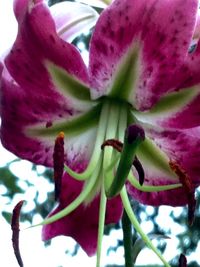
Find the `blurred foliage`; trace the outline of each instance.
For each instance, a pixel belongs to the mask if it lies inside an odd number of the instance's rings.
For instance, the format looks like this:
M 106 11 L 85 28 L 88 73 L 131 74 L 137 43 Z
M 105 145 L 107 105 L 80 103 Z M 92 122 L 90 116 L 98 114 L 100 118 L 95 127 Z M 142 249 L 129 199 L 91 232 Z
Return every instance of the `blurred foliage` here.
M 173 208 L 170 215 L 176 225 L 177 224 L 183 226 L 185 226 L 185 230 L 177 235 L 179 242 L 178 246 L 180 253 L 184 253 L 187 257 L 188 256 L 195 251 L 199 243 L 200 237 L 200 212 L 199 201 L 197 201 L 197 204 L 195 220 L 193 225 L 189 227 L 187 224 L 187 209 L 183 208 L 181 213 L 178 217 L 175 213 Z M 26 191 L 19 186 L 20 177 L 18 177 L 11 171 L 11 167 L 12 163 L 10 163 L 5 166 L 0 168 L 0 186 L 4 188 L 1 198 L 4 198 L 7 206 L 11 205 L 14 198 L 16 194 L 20 194 L 22 200 L 24 192 Z M 46 192 L 46 198 L 44 202 L 39 201 L 39 186 L 35 192 L 34 200 L 35 208 L 29 212 L 22 212 L 21 221 L 28 221 L 32 223 L 34 215 L 39 214 L 44 218 L 50 211 L 54 205 L 54 191 Z M 157 219 L 159 215 L 159 208 L 155 208 L 151 214 L 148 213 L 145 206 L 140 204 L 135 201 L 132 201 L 132 207 L 134 211 L 140 222 L 144 221 L 144 219 L 152 222 L 154 226 L 152 230 L 149 234 L 170 235 L 171 233 L 170 229 L 167 231 L 159 226 Z M 42 178 L 48 181 L 49 184 L 53 182 L 52 176 L 53 178 L 52 169 L 45 169 L 42 173 L 38 172 L 37 166 L 33 165 L 31 170 L 36 173 L 39 178 Z M 110 225 L 106 226 L 105 231 L 105 235 L 109 235 L 113 229 L 117 230 L 121 230 L 121 224 L 119 223 L 115 225 Z M 109 248 L 107 254 L 109 255 L 110 252 L 115 251 L 116 252 L 119 247 L 123 245 L 123 240 L 118 239 L 116 245 Z M 5 219 L 10 223 L 11 217 L 11 211 L 2 210 L 2 214 Z M 165 241 L 163 241 L 158 243 L 158 247 L 163 253 L 167 247 Z M 71 253 L 72 256 L 76 255 L 80 245 L 76 245 L 73 251 L 66 251 L 66 253 Z M 179 254 L 171 263 L 172 267 L 178 266 L 178 262 Z M 189 262 L 188 267 L 196 267 L 200 265 L 196 262 Z M 133 244 L 138 237 L 138 235 L 133 228 Z M 25 181 L 28 187 L 34 186 L 28 179 Z M 197 199 L 200 199 L 200 192 L 197 190 Z M 120 265 L 109 265 L 115 267 L 120 267 Z M 52 242 L 46 242 L 45 245 L 48 245 Z

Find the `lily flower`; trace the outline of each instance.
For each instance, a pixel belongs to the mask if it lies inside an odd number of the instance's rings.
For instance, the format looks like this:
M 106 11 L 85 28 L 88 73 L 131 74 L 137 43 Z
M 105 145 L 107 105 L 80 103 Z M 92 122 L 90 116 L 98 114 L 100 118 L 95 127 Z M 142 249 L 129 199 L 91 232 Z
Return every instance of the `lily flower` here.
M 50 167 L 63 165 L 52 161 L 56 158 L 55 140 L 59 134 L 64 139 L 63 156 L 60 160 L 65 163 L 65 171 L 61 183 L 58 206 L 43 222 L 43 240 L 60 235 L 72 236 L 90 256 L 97 252 L 97 266 L 100 266 L 101 245 L 103 234 L 104 224 L 119 222 L 124 208 L 132 223 L 143 239 L 162 261 L 165 266 L 169 265 L 141 229 L 131 207 L 128 195 L 142 203 L 155 206 L 165 205 L 176 206 L 188 205 L 189 209 L 188 216 L 191 223 L 193 219 L 195 203 L 194 190 L 200 183 L 200 155 L 199 151 L 200 121 L 199 99 L 200 95 L 200 79 L 199 66 L 200 60 L 198 0 L 161 1 L 157 0 L 115 0 L 101 14 L 96 24 L 90 41 L 89 58 L 89 67 L 86 66 L 78 50 L 70 43 L 65 41 L 56 30 L 56 24 L 48 8 L 42 1 L 15 0 L 15 12 L 19 27 L 17 38 L 10 52 L 6 58 L 1 78 L 1 101 L 0 114 L 2 119 L 1 132 L 1 141 L 6 148 L 21 158 Z M 71 11 L 66 9 L 66 23 Z

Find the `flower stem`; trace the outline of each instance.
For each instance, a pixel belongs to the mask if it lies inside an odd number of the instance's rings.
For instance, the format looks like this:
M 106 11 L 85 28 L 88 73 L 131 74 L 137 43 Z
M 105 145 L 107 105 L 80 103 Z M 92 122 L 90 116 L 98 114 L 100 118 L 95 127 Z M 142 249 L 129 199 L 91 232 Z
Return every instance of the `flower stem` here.
M 141 228 L 139 223 L 133 211 L 129 201 L 125 186 L 124 186 L 120 193 L 123 204 L 124 207 L 131 222 L 135 229 L 140 235 L 143 240 L 146 244 L 160 259 L 163 263 L 165 267 L 170 267 L 170 265 L 168 263 L 157 249 L 153 244 L 146 234 L 145 234 Z
M 125 210 L 124 211 L 122 219 L 123 238 L 124 247 L 125 259 L 125 267 L 133 267 L 132 247 L 132 225 L 130 220 Z
M 107 201 L 104 188 L 104 182 L 102 182 L 101 193 L 100 202 L 99 217 L 98 234 L 97 254 L 97 256 L 96 267 L 100 267 L 101 254 L 102 244 L 103 237 L 104 231 L 105 218 L 106 208 L 106 203 Z

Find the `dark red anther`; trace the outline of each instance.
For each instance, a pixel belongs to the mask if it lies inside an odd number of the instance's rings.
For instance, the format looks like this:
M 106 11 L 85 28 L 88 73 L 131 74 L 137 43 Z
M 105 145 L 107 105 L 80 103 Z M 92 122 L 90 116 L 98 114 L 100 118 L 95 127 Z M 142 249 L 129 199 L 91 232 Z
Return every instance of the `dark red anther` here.
M 101 145 L 101 149 L 104 149 L 105 146 L 111 146 L 119 152 L 122 152 L 123 147 L 123 143 L 116 139 L 109 139 L 107 140 Z
M 58 199 L 60 195 L 62 182 L 62 178 L 64 170 L 64 133 L 62 132 L 60 132 L 55 141 L 54 151 L 53 156 L 54 170 L 54 174 L 55 192 L 55 200 L 59 200 Z
M 142 187 L 143 184 L 145 179 L 145 175 L 143 167 L 141 163 L 137 157 L 136 155 L 135 158 L 133 162 L 133 164 L 138 173 L 139 178 L 139 182 Z
M 14 206 L 12 217 L 11 223 L 12 235 L 12 243 L 15 255 L 17 260 L 20 267 L 24 267 L 20 252 L 19 245 L 19 234 L 20 230 L 19 223 L 20 213 L 22 206 L 24 202 L 22 199 L 15 207 Z
M 187 267 L 187 259 L 185 255 L 183 254 L 181 254 L 179 258 L 179 266 L 177 267 Z
M 179 178 L 181 184 L 182 184 L 185 191 L 187 195 L 188 201 L 188 221 L 189 225 L 192 225 L 194 221 L 195 210 L 196 206 L 195 192 L 194 187 L 190 178 L 187 174 L 176 162 L 171 161 L 170 160 L 169 165 L 173 172 L 174 171 Z

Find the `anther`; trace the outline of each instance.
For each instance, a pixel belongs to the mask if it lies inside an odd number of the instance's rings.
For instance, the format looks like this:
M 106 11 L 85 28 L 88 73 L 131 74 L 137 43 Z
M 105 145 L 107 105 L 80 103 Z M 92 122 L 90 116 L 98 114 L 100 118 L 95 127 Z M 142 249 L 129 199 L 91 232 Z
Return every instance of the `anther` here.
M 138 174 L 139 178 L 139 184 L 142 186 L 144 182 L 145 178 L 145 175 L 143 167 L 141 163 L 137 157 L 136 155 L 134 160 L 133 163 L 133 164 Z
M 11 223 L 12 235 L 12 243 L 15 255 L 17 260 L 20 267 L 24 267 L 20 252 L 19 245 L 19 234 L 20 230 L 19 225 L 20 212 L 24 202 L 23 200 L 19 202 L 18 203 L 15 207 L 14 206 L 12 217 Z
M 55 141 L 54 151 L 53 155 L 54 173 L 55 192 L 55 200 L 58 200 L 61 190 L 62 178 L 64 170 L 64 132 L 60 132 L 57 137 Z
M 187 195 L 188 201 L 188 221 L 189 225 L 192 225 L 194 221 L 194 217 L 196 204 L 195 193 L 194 187 L 190 178 L 187 174 L 176 162 L 170 161 L 169 164 L 170 167 L 175 173 L 179 178 L 180 182 L 183 186 L 184 189 Z
M 105 146 L 111 146 L 119 152 L 122 152 L 123 147 L 123 143 L 120 141 L 116 139 L 109 139 L 105 141 L 104 142 L 101 146 L 101 149 L 104 149 Z
M 178 267 L 187 267 L 187 259 L 185 255 L 183 254 L 181 254 L 179 258 L 179 263 Z

